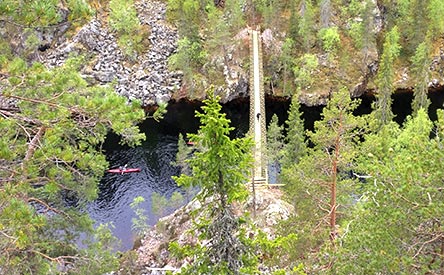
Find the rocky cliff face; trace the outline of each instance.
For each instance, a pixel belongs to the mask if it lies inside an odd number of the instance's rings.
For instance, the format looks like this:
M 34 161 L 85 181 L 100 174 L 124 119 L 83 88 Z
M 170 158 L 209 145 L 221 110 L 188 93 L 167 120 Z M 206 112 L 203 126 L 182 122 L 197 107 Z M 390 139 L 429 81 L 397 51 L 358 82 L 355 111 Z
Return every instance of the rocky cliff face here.
M 43 62 L 50 67 L 61 66 L 71 53 L 86 54 L 88 58 L 88 63 L 84 68 L 82 74 L 93 84 L 106 84 L 117 80 L 116 92 L 126 97 L 130 100 L 139 99 L 145 107 L 169 101 L 173 93 L 181 87 L 181 72 L 170 72 L 167 67 L 168 57 L 176 50 L 177 34 L 174 28 L 168 25 L 165 20 L 166 4 L 160 1 L 139 1 L 136 6 L 140 22 L 149 28 L 149 38 L 150 45 L 146 52 L 139 56 L 137 62 L 127 62 L 117 44 L 116 39 L 104 22 L 96 18 L 81 28 L 72 38 L 61 43 L 41 54 Z
M 117 92 L 130 100 L 139 99 L 143 106 L 151 106 L 166 102 L 183 98 L 198 99 L 205 97 L 205 93 L 191 94 L 183 81 L 182 72 L 168 70 L 168 59 L 177 49 L 178 34 L 175 28 L 165 21 L 166 1 L 154 0 L 140 0 L 135 3 L 140 23 L 149 30 L 149 47 L 133 61 L 128 61 L 124 56 L 106 22 L 97 17 L 84 25 L 69 37 L 65 35 L 69 28 L 67 20 L 58 25 L 36 30 L 34 34 L 37 41 L 33 51 L 24 46 L 31 34 L 19 26 L 6 22 L 0 21 L 0 35 L 10 40 L 14 53 L 21 56 L 25 56 L 30 60 L 38 60 L 50 67 L 62 65 L 70 54 L 84 54 L 88 58 L 82 72 L 84 76 L 92 84 L 113 84 Z M 338 85 L 347 85 L 354 97 L 375 90 L 374 76 L 377 71 L 379 54 L 375 44 L 364 52 L 354 52 L 350 49 L 347 55 L 335 60 L 325 53 L 313 51 L 319 62 L 318 67 L 309 73 L 314 82 L 302 89 L 300 99 L 302 103 L 309 106 L 325 104 L 332 92 L 336 90 Z M 200 84 L 202 90 L 217 82 L 216 92 L 221 96 L 223 103 L 241 97 L 247 97 L 249 90 L 248 46 L 249 40 L 248 27 L 238 33 L 225 47 L 224 56 L 214 55 L 202 69 L 205 73 L 207 67 L 215 68 L 222 73 L 224 79 L 213 79 L 204 73 Z M 262 38 L 264 45 L 264 69 L 267 80 L 265 91 L 272 96 L 289 96 L 282 87 L 276 86 L 274 81 L 280 73 L 269 57 L 279 55 L 286 35 L 278 30 L 265 29 Z M 442 90 L 444 86 L 444 38 L 434 42 L 429 90 Z M 409 67 L 401 65 L 396 68 L 395 87 L 400 90 L 411 91 L 414 85 Z M 383 24 L 379 10 L 374 9 L 375 32 L 380 32 Z

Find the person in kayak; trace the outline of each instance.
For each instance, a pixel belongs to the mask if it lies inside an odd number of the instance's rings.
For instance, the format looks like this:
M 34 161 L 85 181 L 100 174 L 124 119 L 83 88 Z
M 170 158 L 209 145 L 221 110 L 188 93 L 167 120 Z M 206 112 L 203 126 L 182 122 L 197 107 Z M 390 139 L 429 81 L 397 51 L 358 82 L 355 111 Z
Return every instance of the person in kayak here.
M 119 166 L 119 171 L 120 169 L 122 176 L 127 169 L 127 166 L 128 164 L 123 165 L 125 166 Z

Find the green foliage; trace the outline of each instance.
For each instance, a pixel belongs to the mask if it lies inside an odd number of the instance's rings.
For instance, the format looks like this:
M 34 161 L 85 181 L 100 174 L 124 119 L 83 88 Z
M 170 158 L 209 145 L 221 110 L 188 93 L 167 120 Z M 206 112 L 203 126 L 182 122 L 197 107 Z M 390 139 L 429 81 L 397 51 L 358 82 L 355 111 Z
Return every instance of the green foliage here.
M 297 164 L 301 158 L 305 155 L 307 148 L 305 141 L 305 131 L 303 121 L 301 117 L 300 106 L 298 94 L 293 95 L 290 107 L 288 114 L 288 119 L 286 122 L 286 128 L 287 136 L 285 142 L 283 153 L 283 157 L 281 163 L 283 167 L 290 167 L 294 164 Z
M 207 9 L 208 19 L 207 21 L 208 25 L 206 29 L 207 33 L 204 35 L 208 38 L 206 42 L 207 51 L 216 54 L 216 53 L 221 54 L 219 53 L 225 54 L 226 41 L 231 40 L 231 35 L 229 31 L 229 26 L 226 22 L 225 16 L 223 12 L 219 9 L 210 5 Z
M 162 217 L 163 216 L 165 215 L 167 210 L 168 200 L 165 196 L 163 196 L 158 193 L 154 192 L 151 197 L 151 204 L 152 212 L 158 216 Z
M 252 162 L 251 150 L 252 142 L 250 138 L 244 138 L 230 139 L 229 135 L 233 128 L 229 126 L 229 121 L 224 114 L 220 112 L 222 107 L 218 102 L 218 98 L 213 96 L 210 90 L 208 99 L 204 101 L 203 113 L 196 112 L 196 116 L 200 118 L 201 124 L 197 134 L 189 134 L 190 140 L 199 145 L 199 149 L 188 161 L 192 170 L 191 175 L 183 175 L 174 178 L 179 186 L 199 186 L 201 191 L 197 196 L 202 204 L 210 200 L 212 204 L 210 209 L 206 208 L 199 209 L 199 217 L 196 223 L 199 241 L 208 240 L 204 246 L 201 242 L 192 247 L 188 246 L 181 247 L 176 243 L 170 244 L 170 250 L 179 257 L 193 256 L 194 260 L 192 264 L 181 269 L 180 274 L 255 274 L 257 270 L 257 259 L 245 231 L 241 226 L 244 220 L 234 215 L 233 202 L 243 202 L 248 194 L 245 184 Z
M 158 102 L 158 106 L 156 110 L 150 118 L 152 118 L 156 121 L 158 122 L 164 118 L 164 116 L 167 112 L 167 107 L 168 105 L 169 104 L 160 102 L 159 104 Z
M 69 270 L 67 274 L 95 274 L 100 275 L 117 269 L 118 265 L 118 259 L 113 251 L 115 250 L 119 242 L 109 229 L 115 226 L 108 224 L 101 224 L 95 231 L 91 242 L 86 243 L 88 249 L 82 250 L 80 252 L 80 257 L 85 263 L 77 266 L 70 270 Z
M 148 229 L 148 218 L 145 213 L 147 211 L 141 207 L 140 204 L 142 204 L 145 200 L 142 196 L 138 196 L 134 198 L 132 203 L 130 203 L 130 206 L 136 214 L 137 218 L 132 218 L 132 230 L 134 230 L 139 236 L 143 236 L 144 232 Z
M 315 41 L 315 14 L 313 5 L 311 0 L 302 0 L 300 3 L 301 7 L 300 8 L 301 13 L 300 16 L 298 32 L 299 38 L 297 41 L 302 41 L 302 46 L 305 51 L 309 51 Z
M 173 163 L 175 166 L 179 166 L 181 170 L 181 174 L 189 174 L 190 169 L 189 166 L 186 161 L 189 157 L 190 154 L 192 150 L 186 143 L 181 133 L 179 133 L 178 142 L 178 149 L 175 162 Z
M 30 24 L 40 25 L 45 26 L 57 23 L 60 21 L 60 15 L 57 11 L 57 5 L 59 1 L 57 0 L 44 0 L 40 1 L 33 1 L 29 4 L 24 6 L 23 9 L 24 21 Z
M 292 76 L 292 69 L 295 65 L 296 61 L 295 57 L 293 55 L 295 44 L 294 40 L 290 38 L 286 38 L 282 46 L 282 52 L 280 56 L 279 57 L 282 69 L 283 87 L 283 92 L 284 96 L 291 95 L 291 90 L 288 86 L 292 84 L 290 80 Z
M 93 12 L 91 8 L 88 4 L 87 1 L 81 0 L 68 0 L 67 2 L 70 12 L 68 18 L 68 19 L 73 21 L 76 20 L 87 20 L 92 16 Z
M 209 5 L 207 9 L 208 20 L 207 21 L 207 26 L 205 34 L 204 34 L 207 38 L 205 42 L 205 51 L 209 53 L 214 57 L 221 56 L 225 56 L 227 53 L 227 41 L 231 40 L 230 26 L 226 22 L 225 14 L 219 9 L 211 5 Z M 215 61 L 213 58 L 209 57 L 210 59 L 211 65 L 207 64 L 205 67 L 209 77 L 213 80 L 214 84 L 219 83 L 223 83 L 223 74 L 224 67 L 228 66 L 228 64 L 224 63 L 228 60 L 226 58 L 220 59 L 223 63 Z M 218 82 L 217 80 L 221 80 L 222 82 Z
M 317 69 L 319 64 L 317 56 L 312 54 L 307 53 L 300 57 L 298 61 L 296 66 L 292 69 L 295 77 L 295 82 L 298 88 L 305 89 L 309 89 L 314 82 L 314 78 L 312 76 Z
M 427 111 L 430 104 L 430 100 L 428 98 L 428 87 L 430 80 L 430 68 L 431 58 L 429 57 L 430 53 L 430 48 L 429 41 L 424 41 L 417 47 L 415 55 L 411 59 L 412 63 L 412 67 L 413 77 L 415 79 L 414 98 L 412 104 L 412 109 L 414 114 L 415 114 L 422 108 Z
M 188 146 L 180 132 L 178 140 L 178 150 L 176 156 L 176 160 L 173 165 L 180 167 L 180 174 L 184 174 L 189 175 L 191 174 L 191 170 L 189 165 L 187 161 L 190 157 L 193 151 L 193 147 Z M 180 195 L 181 196 L 179 204 L 183 204 L 185 199 L 188 203 L 196 193 L 196 189 L 191 186 L 187 187 L 182 188 L 185 194 L 185 198 L 178 192 L 174 192 L 171 197 L 171 204 L 175 205 L 173 197 Z M 177 207 L 172 206 L 176 209 Z M 194 146 L 199 146 L 195 144 Z
M 297 214 L 287 222 L 285 228 L 293 230 L 299 237 L 293 249 L 305 257 L 309 256 L 309 251 L 316 250 L 327 244 L 329 239 L 334 240 L 338 233 L 338 221 L 345 219 L 347 210 L 350 205 L 354 190 L 353 181 L 348 178 L 347 171 L 352 170 L 358 153 L 356 149 L 360 138 L 366 130 L 364 117 L 353 117 L 353 111 L 359 106 L 359 101 L 351 99 L 347 89 L 344 88 L 335 93 L 322 112 L 322 120 L 315 122 L 314 132 L 308 131 L 308 136 L 314 147 L 308 149 L 308 154 L 302 156 L 299 160 L 283 168 L 282 181 L 286 184 L 285 189 L 290 203 L 295 206 Z M 316 255 L 314 261 L 321 261 Z
M 92 222 L 88 215 L 76 210 L 81 207 L 97 196 L 97 184 L 107 166 L 107 162 L 100 148 L 108 132 L 113 131 L 122 136 L 122 142 L 131 145 L 139 144 L 144 138 L 144 134 L 140 133 L 136 124 L 146 117 L 142 109 L 135 103 L 128 105 L 125 98 L 118 96 L 111 87 L 90 87 L 78 72 L 85 61 L 81 58 L 68 59 L 64 66 L 49 70 L 39 63 L 28 66 L 22 59 L 16 58 L 9 62 L 5 72 L 10 76 L 4 82 L 2 96 L 16 101 L 18 108 L 10 110 L 0 109 L 0 160 L 0 179 L 0 231 L 5 238 L 0 238 L 0 250 L 9 252 L 0 255 L 0 264 L 6 274 L 51 274 L 61 267 L 67 268 L 67 274 L 102 274 L 111 270 L 115 267 L 114 255 L 105 249 L 110 248 L 110 237 L 101 228 L 94 230 Z M 80 234 L 87 243 L 81 248 L 75 245 Z M 94 242 L 94 238 L 102 240 L 98 243 Z M 74 202 L 68 205 L 67 200 Z
M 201 44 L 197 42 L 190 41 L 186 36 L 178 41 L 178 48 L 176 53 L 170 56 L 169 61 L 169 65 L 170 69 L 175 70 L 181 70 L 184 74 L 184 78 L 189 80 L 193 78 L 193 69 L 197 68 L 203 65 L 207 57 L 207 53 L 203 49 Z
M 377 100 L 373 107 L 375 116 L 378 121 L 379 125 L 385 125 L 389 123 L 394 116 L 391 107 L 392 101 L 391 96 L 394 90 L 394 80 L 395 76 L 394 63 L 398 56 L 400 51 L 398 28 L 395 26 L 391 31 L 387 33 L 384 44 L 378 72 L 376 81 L 378 90 Z
M 298 236 L 293 233 L 283 236 L 278 235 L 270 239 L 270 237 L 265 233 L 259 230 L 254 238 L 254 243 L 258 248 L 261 254 L 263 259 L 262 264 L 266 266 L 283 268 L 275 272 L 278 274 L 290 270 L 294 267 L 296 269 L 302 265 L 296 266 L 297 261 L 292 257 L 292 254 L 297 253 L 294 249 L 294 245 L 298 240 Z
M 182 175 L 176 180 L 180 186 L 198 186 L 202 188 L 200 197 L 205 198 L 211 194 L 213 197 L 213 187 L 219 185 L 220 175 L 225 180 L 224 184 L 219 188 L 224 188 L 224 197 L 230 198 L 227 203 L 245 198 L 247 194 L 244 185 L 246 181 L 246 174 L 251 164 L 251 158 L 249 151 L 251 144 L 251 139 L 244 138 L 231 140 L 228 134 L 234 129 L 229 126 L 229 121 L 224 114 L 220 112 L 222 107 L 218 102 L 218 98 L 210 95 L 210 99 L 204 101 L 205 106 L 202 107 L 204 113 L 196 113 L 196 116 L 201 120 L 201 125 L 197 134 L 189 134 L 190 141 L 199 145 L 199 149 L 188 161 L 192 169 L 192 176 Z
M 192 0 L 168 0 L 167 18 L 168 18 L 170 22 L 176 22 L 178 27 L 179 36 L 183 38 L 187 37 L 193 41 L 198 37 L 199 27 L 202 21 L 203 23 L 206 15 L 201 11 L 204 11 L 206 7 L 206 1 Z
M 109 4 L 111 12 L 109 18 L 112 29 L 116 31 L 120 35 L 126 33 L 132 33 L 136 31 L 140 27 L 140 23 L 137 17 L 137 12 L 134 6 L 134 1 L 111 0 Z
M 283 130 L 283 126 L 280 126 L 277 115 L 273 113 L 273 115 L 267 130 L 267 159 L 269 164 L 276 163 L 281 159 L 282 155 L 282 151 L 284 144 Z
M 176 209 L 180 207 L 184 202 L 184 198 L 182 194 L 180 192 L 176 191 L 171 195 L 170 200 L 170 206 L 174 209 Z
M 442 272 L 442 267 L 434 262 L 444 254 L 440 247 L 442 243 L 442 233 L 443 201 L 440 180 L 443 175 L 440 163 L 444 157 L 442 150 L 442 142 L 438 135 L 431 138 L 430 134 L 433 130 L 433 125 L 424 109 L 420 109 L 415 117 L 411 117 L 406 121 L 405 126 L 401 129 L 394 123 L 387 125 L 378 132 L 367 137 L 360 155 L 359 168 L 361 172 L 371 176 L 366 183 L 361 186 L 361 197 L 357 203 L 355 212 L 344 234 L 335 271 L 336 273 L 372 274 L 379 272 L 390 274 L 436 274 Z M 440 133 L 443 124 L 441 111 L 437 124 Z
M 342 89 L 335 93 L 322 113 L 322 121 L 315 121 L 314 132 L 309 131 L 307 134 L 310 140 L 314 145 L 315 155 L 321 154 L 325 156 L 316 159 L 322 171 L 320 174 L 329 188 L 330 199 L 328 204 L 329 214 L 330 235 L 334 238 L 336 234 L 335 214 L 339 206 L 337 190 L 340 195 L 344 194 L 345 200 L 341 204 L 345 206 L 350 195 L 349 186 L 350 183 L 347 178 L 339 173 L 347 169 L 353 169 L 353 162 L 358 153 L 356 150 L 357 143 L 365 131 L 365 122 L 364 117 L 355 117 L 352 112 L 359 106 L 360 100 L 352 100 L 346 87 Z
M 337 27 L 328 27 L 330 28 L 325 28 L 321 29 L 318 33 L 318 36 L 322 43 L 322 46 L 325 51 L 330 53 L 335 51 L 336 50 L 337 50 L 340 45 L 340 38 L 339 34 L 338 29 Z
M 69 0 L 63 3 L 58 0 L 23 1 L 10 0 L 0 1 L 0 15 L 3 17 L 7 17 L 16 23 L 24 26 L 33 28 L 40 27 L 45 27 L 57 24 L 62 21 L 62 9 L 66 9 L 69 10 L 68 21 L 72 22 L 76 25 L 76 21 L 81 21 L 88 20 L 92 14 L 92 11 L 86 1 L 78 0 Z
M 430 33 L 432 37 L 436 37 L 443 33 L 444 33 L 444 18 L 440 15 L 444 13 L 444 6 L 443 6 L 441 1 L 439 0 L 429 0 L 428 2 L 427 13 L 429 22 L 430 20 L 429 27 Z
M 245 27 L 245 19 L 243 14 L 242 7 L 244 7 L 245 3 L 246 0 L 226 0 L 225 3 L 225 12 L 227 20 L 227 24 L 231 30 L 235 31 L 236 32 L 241 29 Z
M 262 18 L 262 24 L 264 28 L 268 28 L 273 30 L 278 28 L 281 23 L 282 25 L 282 15 L 285 5 L 285 1 L 269 0 L 254 0 L 250 2 L 254 7 L 256 12 L 255 16 Z
M 141 53 L 144 48 L 144 43 L 148 35 L 145 29 L 141 27 L 140 21 L 137 16 L 137 12 L 134 6 L 134 0 L 111 0 L 109 4 L 110 8 L 109 22 L 112 29 L 117 32 L 118 37 L 118 43 L 125 55 L 131 60 L 136 60 L 137 54 Z
M 184 197 L 180 192 L 176 191 L 170 196 L 172 197 L 168 198 L 157 193 L 153 193 L 151 198 L 151 202 L 152 212 L 158 216 L 161 217 L 165 216 L 168 212 L 169 211 L 176 209 L 183 205 L 185 201 Z

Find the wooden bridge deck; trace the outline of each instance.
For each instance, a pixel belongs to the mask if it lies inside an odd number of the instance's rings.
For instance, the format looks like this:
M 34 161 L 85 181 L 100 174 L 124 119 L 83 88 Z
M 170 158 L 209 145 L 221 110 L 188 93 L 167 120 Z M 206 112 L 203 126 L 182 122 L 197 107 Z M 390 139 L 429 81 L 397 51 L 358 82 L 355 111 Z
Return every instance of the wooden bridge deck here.
M 252 176 L 254 183 L 267 184 L 268 180 L 267 164 L 265 151 L 266 141 L 266 123 L 264 89 L 262 57 L 262 45 L 260 35 L 258 31 L 254 30 L 251 33 L 251 40 L 250 49 L 251 55 L 250 60 L 253 68 L 250 71 L 250 132 L 253 136 L 255 145 L 253 150 L 254 162 L 254 167 Z

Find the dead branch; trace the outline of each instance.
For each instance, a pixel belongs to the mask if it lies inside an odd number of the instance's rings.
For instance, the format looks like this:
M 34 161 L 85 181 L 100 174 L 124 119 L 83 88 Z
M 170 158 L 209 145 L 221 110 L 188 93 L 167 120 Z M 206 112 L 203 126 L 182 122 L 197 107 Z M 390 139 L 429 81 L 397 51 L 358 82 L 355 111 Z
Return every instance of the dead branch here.
M 41 126 L 36 134 L 32 139 L 29 144 L 28 149 L 25 156 L 24 161 L 28 161 L 32 156 L 34 153 L 37 147 L 37 143 L 39 143 L 41 138 L 43 135 L 47 127 Z
M 51 211 L 58 214 L 63 215 L 68 218 L 70 216 L 63 211 L 52 207 L 45 202 L 39 199 L 32 197 L 31 197 L 27 199 L 28 204 L 30 202 L 35 202 L 45 207 L 46 209 L 45 213 L 46 212 Z
M 52 262 L 56 262 L 60 264 L 64 264 L 68 262 L 72 262 L 75 260 L 88 260 L 87 258 L 75 256 L 59 256 L 54 258 L 37 250 L 31 249 L 28 251 L 35 254 L 37 254 L 48 260 Z M 72 261 L 67 261 L 70 260 Z
M 14 113 L 1 109 L 0 108 L 0 113 L 4 118 L 8 118 L 11 117 L 18 120 L 26 122 L 33 125 L 42 126 L 43 124 L 41 121 L 23 116 L 18 114 Z
M 17 238 L 9 235 L 4 232 L 5 231 L 0 231 L 1 234 L 7 238 L 11 239 L 12 241 L 13 239 L 13 243 L 17 241 Z
M 65 108 L 74 112 L 76 109 L 74 108 L 63 106 L 49 101 L 37 99 L 28 98 L 19 96 L 11 95 L 3 95 L 6 97 L 12 98 L 24 101 L 35 103 L 44 104 L 52 107 L 59 108 Z
M 418 250 L 413 257 L 413 259 L 417 257 L 421 252 L 427 244 L 431 243 L 439 239 L 439 238 L 443 238 L 444 236 L 443 234 L 439 234 L 433 238 L 429 240 L 424 242 Z

